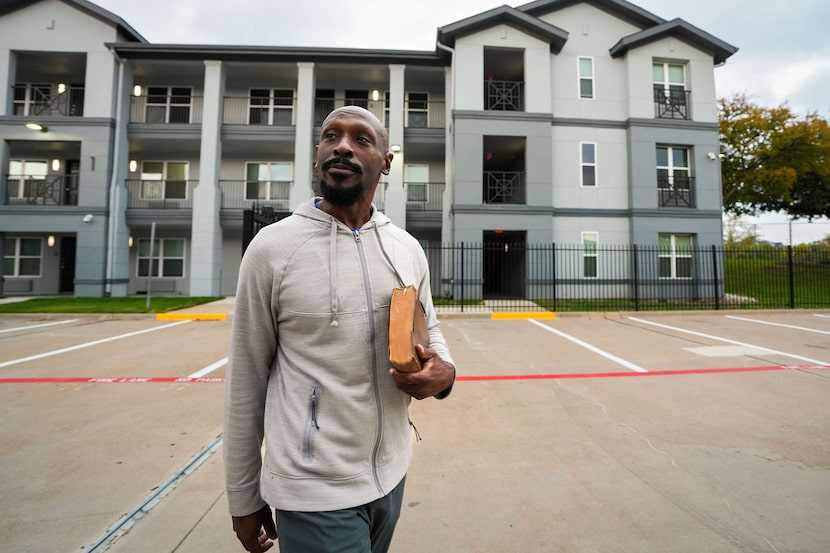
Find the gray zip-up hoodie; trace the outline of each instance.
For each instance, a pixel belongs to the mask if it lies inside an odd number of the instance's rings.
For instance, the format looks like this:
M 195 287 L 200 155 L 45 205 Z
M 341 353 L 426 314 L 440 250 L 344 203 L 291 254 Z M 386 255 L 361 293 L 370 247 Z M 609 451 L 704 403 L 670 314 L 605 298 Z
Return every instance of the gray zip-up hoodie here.
M 267 504 L 281 510 L 322 511 L 360 506 L 388 494 L 404 477 L 411 460 L 410 397 L 396 388 L 394 379 L 388 372 L 388 308 L 392 289 L 402 284 L 415 284 L 425 307 L 431 345 L 446 362 L 453 363 L 432 305 L 427 262 L 419 242 L 374 209 L 370 220 L 356 232 L 310 203 L 300 205 L 293 215 L 261 230 L 251 242 L 241 263 L 228 366 L 225 396 L 224 447 L 226 483 L 230 511 L 233 516 L 249 515 Z M 265 452 L 261 463 L 261 447 L 264 441 Z

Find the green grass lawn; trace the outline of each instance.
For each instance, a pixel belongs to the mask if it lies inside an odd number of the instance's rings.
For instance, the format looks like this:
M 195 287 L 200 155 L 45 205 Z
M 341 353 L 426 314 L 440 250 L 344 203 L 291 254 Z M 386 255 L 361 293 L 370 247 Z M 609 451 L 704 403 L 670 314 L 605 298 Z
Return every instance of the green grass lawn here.
M 161 313 L 203 304 L 223 299 L 222 297 L 207 297 L 164 296 L 150 298 L 150 309 L 146 307 L 147 297 L 117 297 L 103 298 L 81 297 L 61 297 L 35 298 L 23 301 L 0 304 L 0 313 L 103 313 L 107 314 L 130 313 Z

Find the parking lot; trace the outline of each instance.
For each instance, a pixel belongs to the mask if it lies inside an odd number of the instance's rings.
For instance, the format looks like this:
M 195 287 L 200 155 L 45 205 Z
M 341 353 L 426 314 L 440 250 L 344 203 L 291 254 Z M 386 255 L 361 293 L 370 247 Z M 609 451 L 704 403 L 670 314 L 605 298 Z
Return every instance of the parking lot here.
M 459 380 L 448 400 L 413 402 L 410 415 L 420 434 L 392 551 L 408 553 L 447 552 L 830 552 L 830 311 L 731 311 L 721 312 L 575 314 L 548 320 L 442 316 L 442 326 L 458 367 Z M 243 551 L 230 529 L 222 483 L 221 410 L 230 320 L 159 321 L 152 316 L 0 316 L 0 400 L 4 423 L 0 432 L 0 541 L 3 551 L 90 551 L 180 553 Z M 232 299 L 200 309 L 231 313 Z

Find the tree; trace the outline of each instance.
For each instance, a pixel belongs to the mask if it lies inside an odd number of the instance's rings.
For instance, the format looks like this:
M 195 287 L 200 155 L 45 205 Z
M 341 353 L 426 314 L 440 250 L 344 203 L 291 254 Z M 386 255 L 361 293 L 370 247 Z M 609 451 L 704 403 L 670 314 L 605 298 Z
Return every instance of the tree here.
M 765 108 L 752 103 L 745 95 L 740 94 L 728 99 L 720 99 L 720 135 L 722 159 L 723 204 L 725 212 L 737 215 L 784 211 L 795 219 L 830 216 L 830 124 L 815 113 L 800 117 L 784 105 L 773 108 Z

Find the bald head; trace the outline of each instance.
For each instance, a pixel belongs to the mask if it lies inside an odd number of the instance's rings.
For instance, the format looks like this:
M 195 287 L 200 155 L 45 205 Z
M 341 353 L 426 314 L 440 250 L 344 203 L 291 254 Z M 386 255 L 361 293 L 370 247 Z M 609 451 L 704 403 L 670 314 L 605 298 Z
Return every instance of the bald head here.
M 376 132 L 378 139 L 378 146 L 384 153 L 388 153 L 388 134 L 387 130 L 380 120 L 371 112 L 363 107 L 352 105 L 347 105 L 336 109 L 329 113 L 322 123 L 320 128 L 324 128 L 331 120 L 344 117 L 359 117 L 368 123 Z

